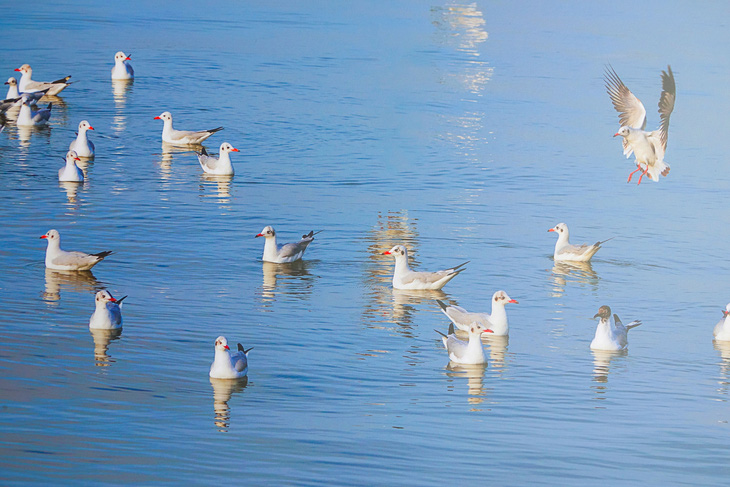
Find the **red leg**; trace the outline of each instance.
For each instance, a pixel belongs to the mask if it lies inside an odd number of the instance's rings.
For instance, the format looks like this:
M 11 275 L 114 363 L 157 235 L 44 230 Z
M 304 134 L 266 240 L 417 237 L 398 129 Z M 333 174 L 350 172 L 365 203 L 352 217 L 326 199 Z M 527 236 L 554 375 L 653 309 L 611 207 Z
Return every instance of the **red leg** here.
M 631 180 L 633 176 L 636 172 L 641 170 L 641 168 L 637 163 L 637 169 L 631 173 L 630 174 L 628 178 L 627 182 L 628 184 Z
M 643 177 L 645 175 L 649 172 L 648 171 L 649 168 L 647 164 L 646 168 L 640 176 L 638 181 L 637 184 L 638 185 L 640 184 Z

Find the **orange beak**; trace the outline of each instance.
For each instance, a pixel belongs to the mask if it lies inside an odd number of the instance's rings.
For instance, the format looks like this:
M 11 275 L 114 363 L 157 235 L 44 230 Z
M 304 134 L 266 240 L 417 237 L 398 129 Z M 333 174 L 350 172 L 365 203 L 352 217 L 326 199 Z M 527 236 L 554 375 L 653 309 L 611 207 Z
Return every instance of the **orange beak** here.
M 510 303 L 519 304 L 517 300 L 513 299 L 512 299 L 508 301 Z
M 232 149 L 231 150 L 231 151 L 236 152 L 240 152 L 239 149 L 235 148 L 234 148 Z
M 555 230 L 556 229 L 552 228 L 546 231 L 550 232 L 554 232 Z

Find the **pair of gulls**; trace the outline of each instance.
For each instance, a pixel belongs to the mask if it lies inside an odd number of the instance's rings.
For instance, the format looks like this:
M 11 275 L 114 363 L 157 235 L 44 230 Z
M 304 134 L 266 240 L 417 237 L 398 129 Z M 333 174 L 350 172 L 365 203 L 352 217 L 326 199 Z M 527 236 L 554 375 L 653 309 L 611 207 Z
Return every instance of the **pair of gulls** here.
M 87 130 L 95 130 L 88 121 L 82 120 L 79 124 L 77 138 L 70 143 L 65 159 L 66 164 L 58 172 L 59 181 L 64 182 L 84 182 L 84 176 L 83 172 L 75 162 L 82 160 L 80 158 L 90 159 L 94 157 L 95 153 L 95 147 L 92 141 L 87 138 Z
M 67 82 L 71 76 L 67 76 L 58 80 L 50 82 L 40 82 L 32 79 L 32 68 L 29 64 L 24 64 L 20 67 L 14 70 L 20 72 L 21 76 L 20 80 L 16 82 L 15 78 L 10 78 L 6 83 L 9 87 L 7 98 L 17 99 L 16 103 L 20 103 L 21 107 L 16 122 L 17 126 L 35 126 L 44 125 L 50 118 L 52 107 L 52 102 L 45 108 L 37 109 L 36 103 L 43 95 L 56 96 L 72 83 Z

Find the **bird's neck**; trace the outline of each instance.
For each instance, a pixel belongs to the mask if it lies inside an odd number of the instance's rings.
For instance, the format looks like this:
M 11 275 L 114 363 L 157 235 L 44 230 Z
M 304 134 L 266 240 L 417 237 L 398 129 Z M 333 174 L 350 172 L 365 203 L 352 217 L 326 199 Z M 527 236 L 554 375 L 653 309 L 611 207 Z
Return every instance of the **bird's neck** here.
M 265 237 L 264 254 L 264 258 L 276 259 L 278 256 L 278 250 L 276 240 L 276 235 L 268 237 Z
M 10 85 L 7 92 L 6 99 L 13 98 L 17 98 L 19 95 L 19 93 L 17 85 Z
M 231 363 L 229 351 L 225 350 L 220 350 L 216 349 L 215 351 L 214 364 L 218 366 L 223 365 L 230 367 Z
M 508 326 L 508 323 L 505 305 L 501 302 L 493 302 L 492 309 L 489 320 L 495 327 L 500 326 Z
M 79 129 L 79 132 L 77 138 L 78 141 L 82 141 L 82 142 L 87 140 L 87 130 L 85 129 Z

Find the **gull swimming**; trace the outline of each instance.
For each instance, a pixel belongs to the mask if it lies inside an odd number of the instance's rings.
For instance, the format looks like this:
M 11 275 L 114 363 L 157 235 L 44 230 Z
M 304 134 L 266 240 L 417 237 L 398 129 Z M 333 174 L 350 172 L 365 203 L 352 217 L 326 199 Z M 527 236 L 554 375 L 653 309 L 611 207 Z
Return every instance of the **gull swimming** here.
M 302 239 L 296 243 L 289 243 L 278 246 L 276 242 L 276 233 L 272 226 L 266 226 L 261 232 L 254 237 L 265 237 L 265 242 L 263 254 L 263 262 L 288 263 L 300 260 L 309 244 L 314 240 L 314 236 L 321 232 L 321 230 L 317 232 L 311 231 L 308 234 L 302 235 Z
M 406 247 L 402 245 L 397 245 L 388 251 L 383 252 L 383 255 L 392 255 L 395 259 L 395 265 L 392 283 L 394 289 L 421 290 L 440 290 L 452 279 L 464 270 L 463 266 L 470 262 L 468 261 L 449 269 L 432 272 L 421 272 L 410 270 L 408 263 L 408 255 Z
M 32 73 L 32 68 L 27 64 L 23 64 L 20 68 L 16 68 L 15 71 L 21 72 L 21 77 L 18 83 L 18 88 L 20 92 L 34 92 L 47 90 L 46 94 L 50 96 L 54 96 L 58 94 L 71 84 L 67 82 L 71 77 L 70 75 L 52 82 L 39 82 L 31 79 Z
M 162 134 L 162 141 L 174 145 L 199 145 L 205 140 L 213 134 L 223 129 L 223 127 L 218 127 L 213 129 L 200 131 L 183 131 L 174 129 L 173 124 L 172 115 L 168 112 L 164 112 L 156 117 L 153 118 L 163 120 L 164 124 Z
M 554 227 L 548 230 L 548 232 L 557 232 L 558 239 L 555 245 L 554 256 L 554 261 L 564 261 L 585 262 L 589 261 L 597 252 L 601 247 L 602 244 L 615 237 L 612 237 L 603 241 L 599 241 L 591 245 L 586 244 L 578 245 L 573 245 L 569 243 L 569 230 L 567 224 L 563 223 L 559 223 Z
M 247 354 L 251 349 L 246 350 L 239 342 L 237 352 L 231 353 L 228 345 L 227 340 L 224 336 L 219 336 L 215 342 L 215 356 L 210 368 L 209 377 L 216 379 L 237 379 L 246 377 L 248 369 Z
M 95 145 L 87 138 L 87 130 L 94 130 L 94 129 L 87 120 L 82 120 L 78 126 L 78 134 L 76 139 L 70 143 L 69 150 L 74 150 L 79 157 L 89 158 L 93 158 L 95 154 Z
M 52 107 L 52 103 L 49 103 L 46 108 L 36 110 L 31 107 L 31 98 L 26 95 L 22 95 L 22 104 L 17 118 L 16 125 L 21 126 L 38 126 L 46 124 L 50 118 Z
M 99 262 L 112 253 L 111 251 L 105 251 L 94 254 L 89 254 L 77 251 L 65 251 L 60 248 L 60 234 L 56 229 L 51 229 L 44 235 L 39 238 L 46 239 L 48 243 L 46 253 L 45 262 L 46 268 L 57 270 L 71 270 L 78 271 L 90 269 Z
M 481 333 L 490 333 L 493 331 L 483 327 L 476 323 L 472 323 L 468 330 L 469 336 L 467 341 L 460 340 L 456 336 L 453 323 L 449 325 L 448 336 L 435 329 L 441 336 L 443 344 L 449 355 L 450 361 L 454 363 L 471 365 L 478 364 L 483 364 L 487 362 L 486 356 L 484 354 L 481 338 Z
M 122 301 L 128 296 L 125 296 L 117 300 L 113 297 L 109 291 L 105 290 L 101 290 L 96 293 L 95 300 L 95 312 L 90 316 L 89 329 L 95 329 L 116 330 L 122 328 L 122 322 L 121 307 Z
M 627 336 L 628 331 L 633 328 L 641 325 L 641 321 L 636 320 L 624 326 L 619 318 L 615 313 L 612 321 L 611 316 L 611 310 L 609 306 L 605 305 L 599 308 L 598 312 L 593 318 L 600 317 L 594 338 L 589 347 L 594 350 L 620 351 L 626 349 L 628 345 Z
M 126 55 L 124 52 L 120 51 L 115 54 L 115 65 L 111 71 L 111 76 L 112 80 L 132 80 L 134 77 L 134 68 L 127 62 L 131 60 L 131 55 Z
M 605 85 L 614 107 L 618 113 L 621 126 L 614 137 L 621 135 L 623 139 L 624 153 L 628 159 L 634 152 L 637 169 L 630 174 L 627 182 L 631 181 L 633 174 L 643 170 L 637 184 L 641 182 L 644 175 L 648 175 L 654 181 L 659 181 L 659 175 L 666 176 L 670 169 L 669 165 L 663 160 L 666 150 L 670 117 L 675 105 L 676 93 L 675 81 L 671 67 L 667 65 L 667 71 L 662 71 L 662 91 L 659 102 L 660 125 L 658 130 L 650 132 L 644 131 L 646 124 L 646 111 L 642 103 L 626 86 L 618 76 L 611 66 L 607 66 L 605 76 Z
M 76 161 L 81 161 L 74 150 L 69 150 L 66 155 L 65 160 L 66 162 L 65 166 L 58 170 L 58 176 L 60 182 L 83 182 L 84 178 L 83 171 L 76 165 Z
M 200 152 L 196 151 L 197 156 L 200 164 L 205 173 L 216 175 L 234 175 L 234 170 L 229 156 L 230 152 L 239 152 L 239 149 L 233 147 L 230 143 L 225 142 L 220 145 L 219 156 L 209 155 L 203 146 Z
M 459 306 L 448 306 L 440 300 L 436 300 L 442 311 L 458 329 L 468 332 L 472 324 L 475 323 L 486 329 L 487 328 L 496 336 L 505 336 L 509 334 L 509 327 L 505 305 L 509 303 L 517 304 L 518 301 L 510 298 L 505 291 L 500 290 L 494 293 L 492 299 L 492 303 L 491 314 L 485 313 L 468 312 L 467 310 Z
M 723 312 L 723 317 L 716 325 L 713 331 L 714 340 L 723 341 L 730 341 L 730 304 L 728 304 Z

